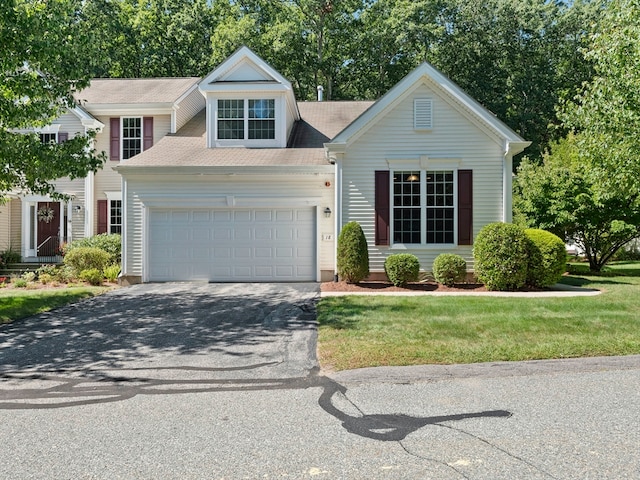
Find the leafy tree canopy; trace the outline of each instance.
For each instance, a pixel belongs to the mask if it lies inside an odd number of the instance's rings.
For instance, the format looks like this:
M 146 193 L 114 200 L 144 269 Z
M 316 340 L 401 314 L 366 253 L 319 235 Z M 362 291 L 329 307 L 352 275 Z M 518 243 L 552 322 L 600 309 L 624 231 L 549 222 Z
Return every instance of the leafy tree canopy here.
M 89 72 L 80 60 L 86 40 L 78 18 L 80 3 L 73 0 L 8 0 L 0 11 L 0 74 L 2 78 L 0 85 L 0 199 L 13 189 L 45 194 L 55 194 L 55 188 L 51 181 L 63 177 L 84 177 L 88 171 L 96 170 L 102 164 L 103 158 L 86 149 L 90 136 L 76 137 L 63 144 L 42 144 L 36 134 L 24 134 L 25 130 L 46 126 L 68 108 L 75 105 L 73 93 L 89 85 Z
M 640 195 L 640 100 L 640 0 L 612 0 L 605 11 L 600 27 L 592 36 L 592 45 L 584 57 L 594 64 L 595 75 L 574 100 L 566 104 L 560 118 L 571 128 L 580 133 L 579 148 L 584 161 L 589 163 L 589 171 L 594 183 L 602 186 L 598 194 L 605 202 L 609 196 L 619 196 L 621 191 L 633 199 Z
M 640 234 L 640 200 L 637 193 L 626 192 L 616 187 L 612 178 L 603 183 L 594 176 L 589 163 L 583 160 L 581 153 L 582 138 L 569 133 L 567 138 L 553 144 L 550 153 L 544 155 L 544 160 L 542 164 L 526 159 L 520 164 L 514 185 L 514 219 L 526 226 L 549 230 L 565 240 L 572 240 L 583 249 L 593 271 L 600 271 L 620 248 Z M 605 197 L 604 191 L 609 192 Z

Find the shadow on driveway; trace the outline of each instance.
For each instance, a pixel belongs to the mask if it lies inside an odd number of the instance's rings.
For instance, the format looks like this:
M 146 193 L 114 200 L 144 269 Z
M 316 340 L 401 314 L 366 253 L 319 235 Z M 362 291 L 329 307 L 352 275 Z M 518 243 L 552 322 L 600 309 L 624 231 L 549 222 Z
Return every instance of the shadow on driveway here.
M 0 327 L 0 372 L 32 370 L 44 371 L 81 370 L 86 368 L 139 367 L 150 363 L 166 366 L 192 364 L 212 367 L 286 361 L 284 348 L 289 346 L 296 331 L 315 335 L 315 304 L 318 294 L 318 284 L 150 284 L 124 288 L 20 321 Z M 315 363 L 315 350 L 312 359 Z

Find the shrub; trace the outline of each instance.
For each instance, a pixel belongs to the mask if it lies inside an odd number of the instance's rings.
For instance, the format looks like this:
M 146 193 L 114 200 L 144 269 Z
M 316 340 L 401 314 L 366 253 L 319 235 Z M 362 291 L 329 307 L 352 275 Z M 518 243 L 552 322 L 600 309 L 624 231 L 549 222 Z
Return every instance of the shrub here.
M 48 273 L 42 273 L 40 274 L 39 274 L 38 278 L 41 284 L 46 285 L 52 283 L 54 280 L 54 276 Z
M 396 286 L 404 286 L 409 282 L 414 282 L 418 280 L 419 276 L 419 260 L 414 254 L 394 254 L 387 257 L 384 264 L 385 272 L 392 284 Z
M 76 277 L 75 271 L 71 266 L 67 265 L 61 265 L 54 270 L 53 276 L 55 280 L 61 283 L 68 283 L 73 281 Z
M 104 268 L 104 277 L 110 282 L 115 282 L 120 272 L 120 265 L 116 264 L 112 265 L 110 265 Z
M 96 268 L 92 268 L 81 271 L 79 277 L 80 279 L 89 283 L 92 285 L 97 286 L 102 284 L 103 276 L 100 270 Z
M 116 264 L 121 262 L 121 236 L 118 234 L 106 234 L 106 233 L 76 240 L 64 246 L 63 251 L 65 256 L 76 248 L 83 248 L 90 247 L 97 248 L 106 252 L 109 254 L 108 264 Z
M 25 271 L 21 276 L 21 278 L 27 282 L 32 282 L 34 281 L 36 277 L 36 273 L 31 271 Z
M 435 259 L 433 263 L 433 275 L 437 283 L 452 287 L 455 283 L 460 283 L 464 281 L 466 277 L 466 261 L 460 255 L 454 254 L 440 254 Z
M 551 286 L 559 281 L 566 269 L 566 248 L 562 239 L 550 232 L 539 229 L 525 229 L 525 233 L 529 240 L 529 256 L 526 282 L 528 285 L 541 288 Z
M 95 267 L 100 273 L 109 262 L 110 256 L 106 251 L 93 247 L 77 247 L 68 251 L 64 258 L 64 264 L 71 267 L 76 275 L 85 270 L 94 269 Z
M 26 288 L 28 283 L 27 281 L 21 278 L 17 278 L 12 282 L 14 287 L 19 288 Z
M 337 253 L 337 265 L 338 275 L 348 283 L 357 283 L 366 278 L 369 274 L 369 263 L 367 242 L 361 227 L 357 222 L 348 222 L 342 229 L 338 238 Z
M 516 225 L 504 223 L 491 223 L 482 228 L 476 238 L 473 249 L 476 276 L 490 290 L 512 290 L 520 288 L 526 284 L 527 273 L 529 242 L 527 237 L 522 229 Z
M 43 274 L 47 274 L 53 276 L 55 276 L 56 272 L 57 271 L 59 267 L 58 265 L 50 264 L 44 264 L 46 265 L 41 265 L 36 271 L 37 276 L 39 277 Z
M 10 248 L 1 252 L 0 253 L 0 268 L 5 268 L 8 264 L 15 263 L 19 263 L 21 260 L 21 255 L 17 252 Z

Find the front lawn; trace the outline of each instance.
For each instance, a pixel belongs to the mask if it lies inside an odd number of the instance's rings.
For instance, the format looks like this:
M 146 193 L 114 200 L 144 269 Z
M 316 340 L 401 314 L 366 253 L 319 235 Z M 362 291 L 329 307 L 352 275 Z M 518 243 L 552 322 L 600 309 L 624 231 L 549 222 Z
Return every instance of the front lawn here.
M 617 267 L 609 268 L 606 276 L 567 276 L 563 282 L 603 290 L 601 295 L 590 297 L 540 298 L 471 297 L 449 296 L 391 297 L 351 296 L 323 298 L 318 305 L 319 335 L 319 359 L 323 368 L 339 370 L 388 365 L 445 364 L 593 356 L 640 354 L 640 276 L 628 276 L 640 264 L 627 265 L 622 276 L 612 276 Z
M 101 287 L 82 286 L 78 287 L 69 287 L 54 289 L 25 290 L 21 289 L 0 289 L 0 324 L 7 323 L 22 318 L 40 313 L 102 293 L 112 288 L 109 287 Z

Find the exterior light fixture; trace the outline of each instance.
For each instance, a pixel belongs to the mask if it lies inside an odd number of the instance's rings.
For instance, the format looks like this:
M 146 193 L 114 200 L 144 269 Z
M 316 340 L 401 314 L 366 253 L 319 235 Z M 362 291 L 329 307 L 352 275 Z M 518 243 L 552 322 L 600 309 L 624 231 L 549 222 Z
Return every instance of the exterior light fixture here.
M 324 215 L 326 218 L 330 218 L 332 213 L 330 208 L 328 207 L 327 206 L 324 210 Z

